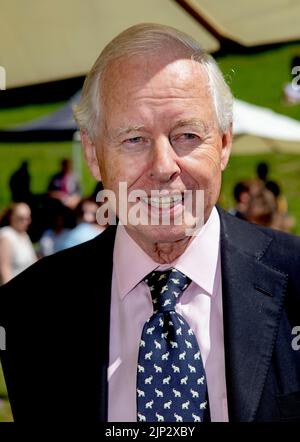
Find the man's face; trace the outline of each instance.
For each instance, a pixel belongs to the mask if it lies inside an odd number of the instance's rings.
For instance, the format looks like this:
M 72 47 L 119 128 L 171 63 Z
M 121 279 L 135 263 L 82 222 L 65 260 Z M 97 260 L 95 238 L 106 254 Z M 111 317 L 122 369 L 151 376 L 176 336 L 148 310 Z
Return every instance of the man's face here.
M 113 62 L 106 72 L 102 86 L 104 97 L 102 104 L 103 117 L 98 136 L 94 144 L 104 188 L 113 190 L 118 198 L 119 192 L 119 182 L 127 182 L 128 193 L 137 189 L 143 189 L 150 198 L 139 203 L 155 211 L 162 212 L 170 211 L 171 225 L 147 225 L 127 226 L 128 232 L 136 238 L 153 243 L 178 241 L 185 237 L 187 228 L 191 226 L 190 221 L 195 215 L 195 207 L 187 216 L 189 224 L 174 225 L 173 219 L 182 209 L 185 200 L 171 201 L 168 208 L 161 207 L 162 203 L 150 199 L 151 190 L 163 190 L 169 195 L 182 195 L 187 190 L 193 191 L 193 197 L 196 190 L 204 190 L 204 221 L 208 219 L 210 213 L 218 198 L 221 181 L 221 172 L 226 166 L 230 150 L 231 134 L 221 134 L 217 121 L 208 83 L 207 75 L 199 63 L 164 51 L 164 58 L 153 55 L 140 56 L 121 61 Z M 128 203 L 129 211 L 134 203 Z

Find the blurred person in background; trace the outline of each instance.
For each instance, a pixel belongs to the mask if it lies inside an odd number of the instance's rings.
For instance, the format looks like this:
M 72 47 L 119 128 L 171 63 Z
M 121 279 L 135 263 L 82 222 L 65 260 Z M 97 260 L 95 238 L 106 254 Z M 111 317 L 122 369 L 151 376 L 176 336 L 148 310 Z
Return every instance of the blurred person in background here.
M 65 206 L 59 201 L 57 201 L 57 204 L 51 206 L 51 211 L 49 210 L 48 214 L 50 223 L 49 228 L 46 229 L 42 235 L 39 242 L 38 255 L 41 257 L 52 255 L 52 254 L 64 249 L 64 241 L 70 230 L 68 227 L 70 224 L 68 219 L 70 215 L 68 212 L 69 209 Z
M 257 191 L 257 189 L 261 188 L 262 184 L 259 180 L 254 179 L 250 180 L 244 180 L 239 182 L 234 186 L 233 193 L 234 198 L 236 203 L 234 208 L 229 209 L 229 213 L 241 219 L 246 219 L 248 209 L 251 197 L 251 195 Z
M 28 169 L 28 161 L 23 161 L 20 166 L 11 176 L 9 181 L 9 185 L 11 192 L 11 197 L 12 201 L 17 202 L 30 202 L 31 195 L 30 186 L 30 175 Z
M 228 212 L 232 215 L 233 215 L 241 219 L 245 219 L 245 215 L 244 214 L 247 208 L 249 199 L 250 197 L 250 189 L 249 184 L 245 181 L 240 181 L 234 186 L 233 193 L 235 201 L 235 207 L 231 208 Z
M 78 181 L 73 171 L 72 162 L 70 159 L 63 159 L 61 163 L 61 170 L 52 177 L 49 184 L 48 189 L 48 193 L 50 197 L 60 200 L 63 204 L 72 209 L 76 207 L 80 200 L 80 189 Z
M 278 200 L 275 194 L 271 190 L 266 187 L 262 186 L 251 191 L 247 207 L 243 218 L 250 222 L 285 232 L 290 232 L 294 224 L 293 218 L 279 210 Z
M 267 188 L 274 196 L 276 200 L 278 213 L 279 212 L 282 216 L 289 218 L 288 211 L 288 204 L 287 200 L 285 196 L 282 192 L 280 187 L 278 183 L 272 180 L 270 180 L 265 183 L 266 190 Z M 294 220 L 292 223 L 292 217 L 290 217 L 292 224 L 294 224 Z
M 6 215 L 9 225 L 5 226 L 0 229 L 0 284 L 4 284 L 34 263 L 37 259 L 33 246 L 27 232 L 29 226 L 31 222 L 31 211 L 28 204 L 19 202 L 21 203 L 14 203 L 7 211 Z
M 287 232 L 290 232 L 295 224 L 295 219 L 289 215 L 288 210 L 288 203 L 286 198 L 284 194 L 282 193 L 280 185 L 274 180 L 269 179 L 269 168 L 268 163 L 264 162 L 260 162 L 257 166 L 256 171 L 258 179 L 264 183 L 264 188 L 271 192 L 275 200 L 276 206 L 276 212 L 273 218 L 273 220 L 270 226 L 279 230 Z M 266 198 L 270 201 L 271 197 L 270 196 Z M 264 194 L 267 195 L 267 192 Z
M 288 207 L 288 203 L 286 198 L 284 194 L 282 194 L 281 189 L 277 182 L 270 180 L 265 184 L 267 190 L 269 190 L 273 195 L 276 201 L 276 215 L 272 227 L 285 232 L 291 232 L 295 224 L 295 218 L 289 214 Z
M 262 187 L 251 194 L 249 200 L 247 208 L 245 212 L 245 219 L 250 222 L 268 227 L 272 227 L 273 223 L 275 222 L 275 218 L 277 211 L 276 199 L 272 193 L 267 188 Z
M 105 230 L 105 226 L 102 226 L 97 223 L 96 215 L 99 207 L 97 203 L 93 200 L 89 199 L 83 199 L 79 204 L 76 209 L 78 223 L 76 227 L 69 232 L 63 239 L 62 244 L 63 248 L 69 248 L 87 241 L 94 238 Z
M 265 183 L 267 180 L 269 171 L 269 167 L 267 163 L 265 162 L 261 162 L 257 164 L 256 171 L 258 179 L 259 179 Z
M 261 162 L 257 164 L 256 170 L 257 178 L 263 182 L 265 188 L 272 192 L 277 202 L 278 208 L 279 211 L 283 213 L 287 213 L 287 202 L 285 197 L 281 194 L 281 190 L 279 185 L 276 181 L 272 180 L 269 179 L 269 167 L 268 163 L 264 162 Z

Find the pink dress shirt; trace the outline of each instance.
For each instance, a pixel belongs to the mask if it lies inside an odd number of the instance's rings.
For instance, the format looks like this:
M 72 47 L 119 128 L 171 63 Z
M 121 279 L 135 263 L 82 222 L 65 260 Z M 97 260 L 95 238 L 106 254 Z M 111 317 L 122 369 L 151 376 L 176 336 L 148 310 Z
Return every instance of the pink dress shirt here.
M 219 247 L 220 231 L 220 223 L 218 211 L 214 208 L 208 220 L 199 233 L 193 240 L 182 255 L 171 264 L 161 265 L 150 258 L 135 242 L 127 233 L 124 226 L 118 224 L 114 249 L 111 306 L 110 345 L 110 353 L 108 375 L 109 388 L 108 401 L 108 422 L 136 422 L 136 377 L 139 346 L 142 330 L 145 322 L 152 315 L 153 309 L 149 287 L 141 280 L 154 269 L 163 270 L 174 266 L 189 277 L 193 281 L 180 298 L 176 306 L 176 311 L 185 318 L 194 332 L 199 345 L 206 373 L 211 417 L 211 421 L 228 422 L 227 397 L 226 390 L 223 321 L 221 271 Z

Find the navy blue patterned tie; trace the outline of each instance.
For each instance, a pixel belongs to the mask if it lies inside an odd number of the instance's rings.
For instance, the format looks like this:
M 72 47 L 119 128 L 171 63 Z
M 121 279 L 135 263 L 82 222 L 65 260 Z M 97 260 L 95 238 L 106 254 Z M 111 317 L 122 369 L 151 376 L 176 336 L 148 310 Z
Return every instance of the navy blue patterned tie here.
M 205 373 L 198 344 L 193 332 L 183 317 L 175 312 L 175 305 L 178 298 L 191 282 L 189 278 L 174 268 L 163 272 L 155 271 L 148 275 L 144 280 L 150 288 L 154 309 L 154 313 L 144 326 L 141 339 L 139 352 L 137 378 L 137 420 L 149 422 L 199 422 L 204 420 L 208 406 L 207 399 L 207 390 Z

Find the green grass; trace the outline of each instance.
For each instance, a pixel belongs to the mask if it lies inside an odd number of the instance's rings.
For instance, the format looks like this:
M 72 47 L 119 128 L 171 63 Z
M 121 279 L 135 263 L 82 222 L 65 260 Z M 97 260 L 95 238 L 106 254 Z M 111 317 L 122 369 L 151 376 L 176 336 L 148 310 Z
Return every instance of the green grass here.
M 18 107 L 14 108 L 0 109 L 0 129 L 10 128 L 17 125 L 28 122 L 41 117 L 55 111 L 62 106 L 65 102 L 56 102 L 54 103 L 47 103 L 34 105 L 30 105 Z
M 7 398 L 7 395 L 5 383 L 1 366 L 1 363 L 0 365 L 0 422 L 7 422 L 12 420 L 12 417 L 11 410 L 9 402 Z
M 293 56 L 300 53 L 300 43 L 295 44 L 289 44 L 265 51 L 249 55 L 234 55 L 222 56 L 218 60 L 219 65 L 225 77 L 233 92 L 235 97 L 260 106 L 268 107 L 277 112 L 291 117 L 300 120 L 300 105 L 294 106 L 286 105 L 283 101 L 282 96 L 283 85 L 292 80 L 290 63 Z
M 6 395 L 6 390 L 4 378 L 2 370 L 1 363 L 0 364 L 0 397 L 2 397 Z

